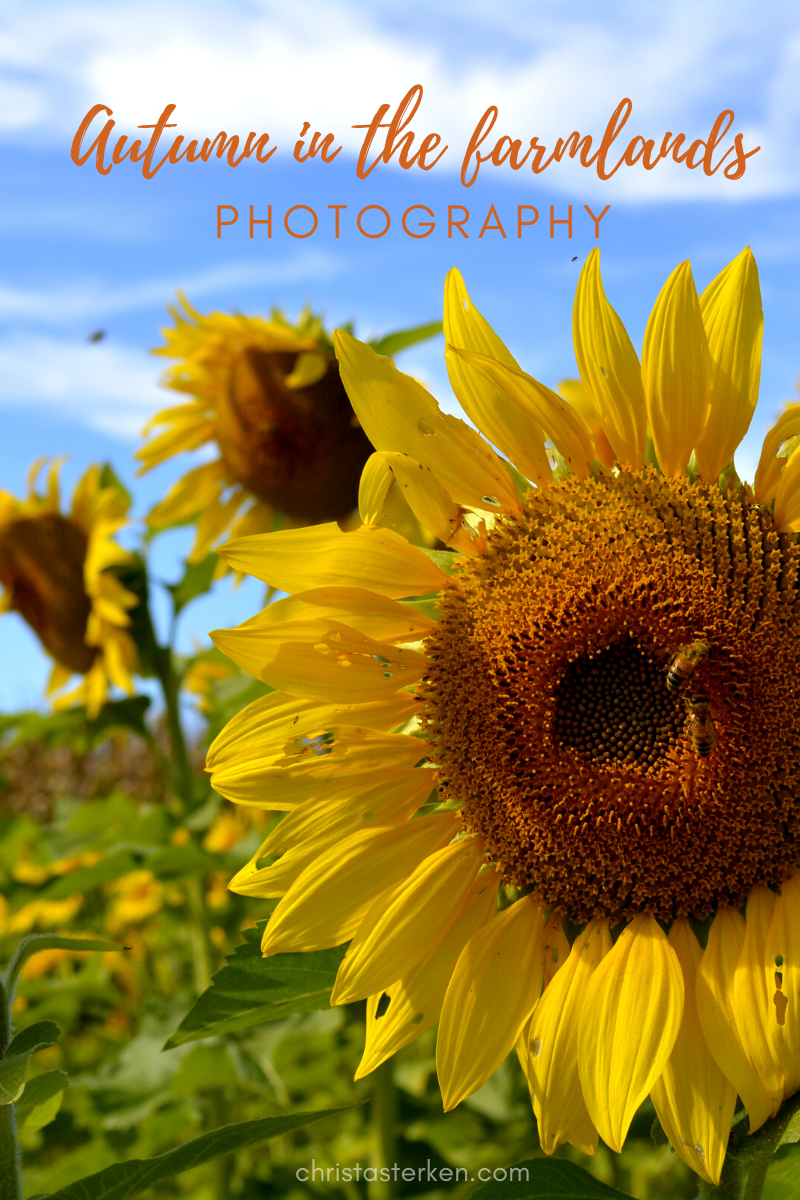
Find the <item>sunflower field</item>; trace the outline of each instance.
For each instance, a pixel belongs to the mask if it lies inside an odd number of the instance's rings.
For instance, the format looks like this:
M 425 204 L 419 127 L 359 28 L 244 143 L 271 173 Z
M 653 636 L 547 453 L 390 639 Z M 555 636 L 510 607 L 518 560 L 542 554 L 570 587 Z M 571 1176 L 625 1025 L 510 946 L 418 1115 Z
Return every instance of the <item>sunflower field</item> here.
M 113 464 L 88 464 L 70 497 L 63 495 L 60 462 L 33 464 L 25 497 L 0 489 L 0 573 L 4 606 L 27 621 L 54 665 L 40 709 L 0 715 L 0 1200 L 55 1200 L 468 1197 L 483 1200 L 800 1199 L 800 403 L 789 404 L 766 437 L 754 480 L 740 480 L 733 460 L 758 401 L 763 320 L 756 262 L 746 249 L 698 296 L 688 261 L 675 269 L 654 301 L 639 356 L 603 290 L 598 250 L 583 265 L 571 318 L 578 374 L 552 390 L 525 372 L 475 306 L 457 270 L 446 277 L 443 319 L 366 343 L 304 311 L 298 321 L 196 311 L 183 296 L 157 353 L 170 361 L 161 380 L 175 402 L 151 418 L 136 456 L 143 472 L 187 452 L 187 471 L 139 523 Z M 224 596 L 247 575 L 263 584 L 263 610 L 186 656 L 175 649 L 187 608 L 213 588 Z M 449 379 L 466 421 L 445 413 L 425 387 L 393 364 L 406 347 L 444 331 Z M 176 526 L 192 526 L 193 548 L 168 586 L 152 578 L 153 539 Z M 157 635 L 153 604 L 160 589 L 171 607 L 168 637 Z

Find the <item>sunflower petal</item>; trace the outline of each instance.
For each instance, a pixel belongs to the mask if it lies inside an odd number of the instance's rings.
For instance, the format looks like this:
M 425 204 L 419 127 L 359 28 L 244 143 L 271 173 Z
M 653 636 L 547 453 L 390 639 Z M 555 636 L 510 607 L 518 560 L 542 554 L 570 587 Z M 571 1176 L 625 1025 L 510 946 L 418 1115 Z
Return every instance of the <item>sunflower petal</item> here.
M 563 967 L 548 985 L 531 1018 L 527 1034 L 526 1071 L 533 1097 L 542 1149 L 549 1155 L 566 1143 L 575 1143 L 576 1136 L 582 1143 L 580 1149 L 593 1155 L 597 1142 L 597 1134 L 592 1125 L 582 1094 L 578 1070 L 577 1033 L 579 1017 L 589 979 L 612 945 L 607 920 L 600 919 L 591 922 L 576 939 Z M 587 1121 L 594 1134 L 585 1138 Z
M 233 568 L 254 576 L 282 591 L 293 592 L 330 586 L 360 587 L 365 579 L 369 579 L 371 591 L 394 598 L 427 595 L 440 589 L 446 578 L 427 555 L 390 530 L 365 526 L 345 534 L 335 522 L 301 529 L 286 530 L 234 540 L 218 548 L 217 552 Z
M 150 528 L 159 529 L 188 520 L 219 498 L 224 486 L 225 466 L 222 460 L 218 459 L 189 471 L 171 487 L 165 498 L 152 508 L 145 519 Z
M 758 503 L 769 506 L 775 498 L 782 473 L 787 463 L 788 455 L 778 456 L 778 452 L 788 442 L 792 442 L 794 451 L 798 448 L 796 442 L 800 437 L 800 404 L 792 404 L 787 407 L 773 427 L 769 431 L 764 440 L 757 470 L 755 475 L 753 487 L 755 498 Z
M 774 522 L 776 529 L 780 532 L 797 532 L 800 527 L 800 455 L 794 453 L 790 457 L 782 473 L 776 490 L 774 516 Z
M 463 948 L 476 931 L 495 914 L 499 879 L 496 873 L 482 872 L 472 883 L 464 908 L 432 956 L 418 963 L 387 989 L 370 997 L 367 1004 L 367 1027 L 364 1053 L 355 1078 L 359 1079 L 375 1070 L 382 1062 L 438 1023 L 444 998 L 454 967 Z M 383 1012 L 380 1001 L 388 996 L 388 1008 Z
M 447 546 L 457 551 L 471 553 L 476 539 L 464 521 L 464 509 L 455 503 L 430 469 L 407 455 L 381 452 L 381 456 L 390 472 L 392 481 L 396 480 L 409 507 L 422 526 Z
M 346 333 L 338 331 L 334 336 L 343 382 L 354 410 L 367 436 L 377 450 L 405 453 L 430 468 L 451 497 L 458 503 L 470 508 L 485 508 L 488 497 L 498 511 L 519 511 L 519 498 L 508 471 L 499 456 L 464 422 L 441 412 L 435 400 L 416 380 L 398 371 L 391 360 L 379 355 Z
M 662 1073 L 677 1038 L 684 1007 L 684 986 L 680 965 L 660 926 L 651 914 L 640 914 L 626 927 L 610 953 L 602 960 L 589 981 L 580 1017 L 578 1036 L 578 1063 L 583 1094 L 591 1119 L 605 1142 L 615 1151 L 620 1152 L 635 1112 Z
M 387 781 L 382 781 L 372 788 L 354 796 L 313 798 L 289 812 L 268 837 L 250 861 L 230 882 L 229 889 L 241 895 L 282 896 L 312 861 L 344 838 L 362 829 L 371 829 L 383 824 L 408 819 L 427 799 L 436 781 L 436 772 L 410 769 Z M 273 865 L 259 868 L 258 863 L 265 857 L 281 855 Z
M 358 507 L 360 518 L 365 525 L 379 525 L 384 515 L 384 507 L 387 496 L 394 483 L 394 476 L 385 455 L 380 452 L 375 452 L 368 459 L 363 469 L 359 486 Z
M 644 460 L 646 428 L 646 414 L 640 364 L 623 324 L 605 296 L 600 273 L 600 252 L 596 249 L 589 254 L 580 275 L 573 308 L 573 341 L 579 372 L 604 431 L 618 460 L 635 468 L 641 467 Z
M 341 963 L 331 998 L 332 1005 L 365 998 L 391 985 L 409 968 L 432 955 L 460 915 L 480 868 L 486 861 L 483 843 L 477 836 L 462 839 L 427 857 L 385 903 L 379 900 L 363 921 Z
M 783 1073 L 784 1095 L 791 1096 L 800 1089 L 800 871 L 795 867 L 789 879 L 782 884 L 774 906 L 766 941 L 765 956 L 766 987 L 770 1003 L 769 1033 L 773 1050 Z
M 496 1071 L 509 1053 L 541 993 L 544 916 L 538 899 L 529 895 L 510 906 L 480 929 L 465 946 L 458 960 L 444 1000 L 437 1043 L 436 1063 L 445 1112 L 473 1093 Z
M 730 460 L 749 427 L 757 402 L 760 377 L 763 316 L 757 266 L 748 246 L 710 283 L 700 297 L 700 306 L 713 365 L 711 403 L 707 424 L 695 449 L 698 467 L 705 480 L 716 480 Z
M 514 371 L 520 370 L 516 361 L 471 300 L 458 269 L 452 268 L 446 277 L 444 301 L 444 332 L 447 345 L 445 359 L 452 388 L 467 415 L 488 439 L 523 472 L 526 477 L 540 486 L 551 483 L 552 473 L 544 445 L 544 432 L 541 425 L 527 408 L 514 403 L 497 383 L 476 371 L 467 356 L 458 355 L 457 350 L 473 352 Z
M 751 1058 L 770 1097 L 772 1117 L 776 1115 L 784 1094 L 782 1069 L 776 1057 L 768 1031 L 773 1021 L 772 991 L 768 989 L 765 971 L 767 937 L 776 897 L 766 886 L 755 887 L 747 901 L 745 936 L 734 976 L 734 1007 L 737 1025 L 745 1050 Z
M 697 971 L 702 957 L 702 950 L 686 918 L 677 918 L 670 931 L 669 942 L 677 956 L 683 975 L 685 990 L 685 1001 L 682 1022 L 673 1050 L 662 1075 L 652 1088 L 651 1097 L 662 1126 L 676 1152 L 696 1174 L 715 1185 L 719 1183 L 736 1103 L 736 1091 L 713 1059 L 701 1029 L 695 997 Z
M 435 815 L 355 833 L 314 861 L 300 876 L 281 901 L 267 925 L 262 943 L 262 951 L 265 956 L 287 951 L 306 951 L 336 946 L 351 938 L 376 900 L 410 875 L 423 860 L 449 843 L 458 828 L 450 814 Z
M 498 362 L 484 355 L 448 346 L 446 353 L 460 358 L 491 383 L 497 391 L 503 393 L 507 408 L 513 400 L 519 409 L 532 415 L 561 454 L 568 468 L 581 479 L 587 478 L 594 455 L 594 448 L 588 425 L 578 411 L 561 397 L 529 375 Z M 551 482 L 551 474 L 548 470 L 547 476 L 535 480 L 541 485 Z
M 730 1081 L 748 1113 L 750 1131 L 755 1132 L 770 1117 L 771 1101 L 752 1060 L 744 1049 L 737 1025 L 733 1002 L 734 974 L 745 936 L 745 921 L 737 911 L 723 907 L 717 913 L 709 931 L 708 942 L 697 971 L 696 998 L 698 1016 L 705 1040 L 714 1059 Z
M 666 476 L 672 478 L 682 475 L 703 429 L 709 413 L 711 378 L 711 364 L 706 334 L 689 262 L 685 261 L 675 268 L 663 286 L 651 312 L 645 332 L 642 353 L 642 377 L 648 418 L 659 465 Z

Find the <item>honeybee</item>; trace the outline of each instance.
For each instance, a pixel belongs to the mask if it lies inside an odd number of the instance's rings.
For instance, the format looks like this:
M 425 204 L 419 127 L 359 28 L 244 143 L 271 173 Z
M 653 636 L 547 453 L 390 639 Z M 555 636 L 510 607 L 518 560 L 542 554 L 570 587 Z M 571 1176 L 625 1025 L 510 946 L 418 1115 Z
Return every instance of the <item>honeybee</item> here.
M 667 675 L 667 689 L 672 692 L 679 692 L 685 687 L 695 669 L 703 663 L 709 656 L 711 649 L 708 643 L 701 641 L 695 641 L 680 648 L 670 662 Z
M 717 745 L 718 741 L 711 713 L 710 701 L 706 695 L 696 694 L 686 699 L 689 710 L 690 725 L 689 730 L 694 751 L 700 758 L 708 757 Z

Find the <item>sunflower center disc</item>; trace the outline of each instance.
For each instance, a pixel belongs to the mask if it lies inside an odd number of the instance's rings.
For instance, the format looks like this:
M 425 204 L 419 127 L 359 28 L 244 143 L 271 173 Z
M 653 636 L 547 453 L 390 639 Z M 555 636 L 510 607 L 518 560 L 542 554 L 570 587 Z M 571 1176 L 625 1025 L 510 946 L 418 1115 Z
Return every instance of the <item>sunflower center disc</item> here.
M 581 482 L 571 478 L 529 498 L 521 515 L 498 524 L 479 557 L 467 560 L 442 592 L 440 624 L 428 643 L 430 670 L 423 691 L 428 732 L 441 768 L 444 797 L 463 802 L 466 827 L 482 836 L 511 883 L 534 886 L 547 904 L 581 922 L 602 914 L 617 919 L 648 910 L 667 920 L 682 913 L 703 918 L 722 904 L 742 905 L 754 885 L 781 883 L 797 858 L 800 835 L 800 555 L 794 535 L 777 535 L 770 517 L 745 494 L 661 478 L 651 469 Z M 677 649 L 699 639 L 714 647 L 711 656 L 696 668 L 682 696 L 666 687 L 667 668 Z M 718 745 L 707 757 L 696 753 L 685 696 L 699 691 L 708 696 Z

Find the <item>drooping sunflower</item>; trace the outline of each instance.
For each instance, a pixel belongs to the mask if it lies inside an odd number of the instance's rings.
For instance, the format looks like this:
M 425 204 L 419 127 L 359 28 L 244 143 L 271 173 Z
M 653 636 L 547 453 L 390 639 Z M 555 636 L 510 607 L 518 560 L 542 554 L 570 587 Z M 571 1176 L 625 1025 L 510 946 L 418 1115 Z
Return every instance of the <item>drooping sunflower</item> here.
M 262 532 L 282 525 L 297 526 L 345 518 L 356 510 L 360 473 L 372 449 L 355 416 L 342 383 L 332 343 L 319 318 L 305 309 L 294 326 L 275 308 L 270 319 L 218 312 L 201 315 L 180 295 L 181 308 L 169 308 L 175 325 L 163 331 L 167 344 L 153 352 L 178 361 L 164 373 L 166 387 L 192 397 L 188 402 L 156 413 L 143 432 L 161 431 L 138 450 L 142 474 L 174 455 L 215 442 L 220 456 L 189 471 L 149 513 L 147 521 L 154 530 L 196 520 L 196 537 L 188 561 L 200 562 L 226 530 L 232 537 Z M 402 347 L 441 331 L 438 323 L 388 336 L 384 341 Z
M 132 556 L 115 542 L 114 535 L 126 522 L 129 499 L 123 489 L 96 464 L 89 467 L 75 487 L 69 513 L 61 513 L 59 480 L 60 462 L 51 465 L 45 490 L 38 493 L 36 485 L 44 460 L 37 461 L 28 474 L 28 498 L 21 500 L 0 489 L 0 581 L 4 586 L 2 609 L 19 611 L 54 661 L 46 694 L 58 693 L 76 674 L 84 677 L 78 686 L 54 699 L 55 708 L 83 702 L 90 716 L 96 716 L 113 684 L 132 694 L 132 673 L 136 666 L 135 644 L 127 631 L 130 609 L 138 602 L 109 568 L 126 564 Z
M 238 628 L 213 635 L 221 650 L 276 690 L 236 717 L 210 749 L 214 788 L 236 803 L 288 812 L 230 886 L 244 895 L 282 897 L 264 933 L 264 954 L 348 945 L 332 1002 L 367 998 L 367 1038 L 360 1076 L 438 1023 L 437 1068 L 446 1110 L 482 1086 L 516 1044 L 547 1154 L 566 1142 L 593 1154 L 599 1137 L 619 1152 L 636 1109 L 649 1094 L 674 1149 L 700 1177 L 718 1183 L 738 1093 L 755 1131 L 800 1085 L 800 734 L 800 405 L 789 406 L 766 437 L 753 488 L 739 481 L 731 460 L 752 418 L 758 391 L 763 321 L 756 265 L 747 248 L 698 297 L 688 261 L 677 267 L 660 291 L 647 324 L 641 362 L 603 290 L 597 250 L 581 272 L 573 310 L 573 336 L 582 389 L 580 411 L 523 371 L 471 301 L 457 270 L 445 286 L 446 359 L 453 390 L 481 434 L 441 411 L 423 387 L 346 334 L 336 336 L 342 379 L 374 449 L 360 484 L 361 528 L 344 533 L 335 525 L 237 539 L 220 550 L 227 562 L 290 593 Z M 417 517 L 450 550 L 428 554 L 381 525 L 383 496 L 394 479 Z

